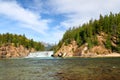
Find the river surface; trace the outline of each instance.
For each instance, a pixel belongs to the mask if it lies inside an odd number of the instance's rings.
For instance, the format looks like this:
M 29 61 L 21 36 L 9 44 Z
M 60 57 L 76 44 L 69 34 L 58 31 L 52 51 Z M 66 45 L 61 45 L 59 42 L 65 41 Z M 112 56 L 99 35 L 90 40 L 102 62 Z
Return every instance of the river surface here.
M 51 57 L 47 58 L 48 57 L 44 58 L 45 57 L 41 58 L 37 57 L 38 58 L 29 58 L 11 59 L 4 59 L 0 60 L 0 80 L 120 80 L 120 58 L 49 58 Z

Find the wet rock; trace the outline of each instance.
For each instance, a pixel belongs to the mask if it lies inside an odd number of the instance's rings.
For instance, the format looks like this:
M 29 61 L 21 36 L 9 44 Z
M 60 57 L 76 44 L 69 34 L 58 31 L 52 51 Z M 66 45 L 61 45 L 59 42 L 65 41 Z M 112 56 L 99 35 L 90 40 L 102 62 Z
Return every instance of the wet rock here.
M 59 53 L 58 56 L 58 57 L 62 57 L 63 55 L 63 53 Z
M 57 72 L 57 74 L 63 74 L 63 72 Z
M 54 55 L 51 55 L 51 57 L 54 57 Z

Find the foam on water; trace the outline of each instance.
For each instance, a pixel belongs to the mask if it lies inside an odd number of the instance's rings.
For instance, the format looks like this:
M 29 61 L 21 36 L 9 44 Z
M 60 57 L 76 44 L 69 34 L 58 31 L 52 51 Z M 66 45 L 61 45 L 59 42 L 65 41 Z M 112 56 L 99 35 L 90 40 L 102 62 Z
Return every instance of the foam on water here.
M 25 58 L 29 58 L 40 57 L 51 57 L 51 56 L 53 53 L 53 51 L 40 51 L 38 52 L 31 53 Z

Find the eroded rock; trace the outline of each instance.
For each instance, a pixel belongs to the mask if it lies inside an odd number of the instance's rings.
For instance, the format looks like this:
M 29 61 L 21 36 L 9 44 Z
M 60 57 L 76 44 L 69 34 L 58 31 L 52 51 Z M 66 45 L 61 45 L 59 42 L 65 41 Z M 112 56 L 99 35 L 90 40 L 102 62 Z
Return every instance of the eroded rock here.
M 34 52 L 36 50 L 32 49 L 28 49 L 24 47 L 21 45 L 18 47 L 16 47 L 12 45 L 4 45 L 0 47 L 0 58 L 8 58 L 15 57 L 13 58 L 18 57 L 23 57 L 27 56 L 30 52 Z

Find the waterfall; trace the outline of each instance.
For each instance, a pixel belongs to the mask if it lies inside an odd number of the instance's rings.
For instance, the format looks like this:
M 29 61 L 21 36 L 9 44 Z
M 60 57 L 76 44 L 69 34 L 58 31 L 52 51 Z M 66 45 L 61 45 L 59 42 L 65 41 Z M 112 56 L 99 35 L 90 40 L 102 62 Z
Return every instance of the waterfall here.
M 27 58 L 40 57 L 51 57 L 51 56 L 53 53 L 53 51 L 40 51 L 38 52 L 31 53 L 25 58 Z

